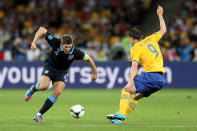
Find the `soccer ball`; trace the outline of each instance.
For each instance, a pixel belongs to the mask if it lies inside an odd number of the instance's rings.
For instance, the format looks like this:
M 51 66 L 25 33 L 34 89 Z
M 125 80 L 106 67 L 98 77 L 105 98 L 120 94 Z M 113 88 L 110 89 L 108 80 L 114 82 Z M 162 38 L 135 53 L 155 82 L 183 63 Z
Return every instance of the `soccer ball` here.
M 84 108 L 82 105 L 78 104 L 73 106 L 72 106 L 70 110 L 70 112 L 71 116 L 75 118 L 79 118 L 83 117 L 84 113 L 85 113 Z

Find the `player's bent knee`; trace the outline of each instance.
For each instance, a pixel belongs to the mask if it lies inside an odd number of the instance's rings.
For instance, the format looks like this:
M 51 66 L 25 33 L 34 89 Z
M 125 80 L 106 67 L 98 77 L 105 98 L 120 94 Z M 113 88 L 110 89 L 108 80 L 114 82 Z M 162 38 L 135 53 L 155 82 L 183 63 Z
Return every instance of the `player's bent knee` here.
M 63 90 L 55 90 L 54 93 L 54 97 L 57 98 L 61 95 L 62 91 Z
M 40 85 L 39 88 L 39 90 L 44 90 L 48 89 L 48 86 L 44 86 Z

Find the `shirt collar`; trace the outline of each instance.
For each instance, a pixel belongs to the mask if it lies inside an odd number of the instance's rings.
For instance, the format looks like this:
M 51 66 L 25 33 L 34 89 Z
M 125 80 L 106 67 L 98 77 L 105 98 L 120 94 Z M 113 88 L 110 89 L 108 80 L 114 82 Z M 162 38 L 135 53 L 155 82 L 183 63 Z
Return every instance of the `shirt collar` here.
M 74 50 L 74 46 L 72 46 L 72 48 L 70 52 L 68 53 L 71 54 L 72 54 Z M 63 48 L 60 44 L 60 51 L 63 51 Z
M 63 48 L 60 44 L 60 51 L 63 51 Z
M 72 54 L 74 50 L 74 46 L 72 46 L 72 48 L 70 52 L 68 53 L 71 54 Z

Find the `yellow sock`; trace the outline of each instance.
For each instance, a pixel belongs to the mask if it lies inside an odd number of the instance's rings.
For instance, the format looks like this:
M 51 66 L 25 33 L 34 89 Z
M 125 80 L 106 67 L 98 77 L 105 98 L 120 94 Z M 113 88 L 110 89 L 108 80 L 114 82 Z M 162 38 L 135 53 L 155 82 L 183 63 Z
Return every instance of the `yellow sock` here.
M 135 108 L 138 102 L 138 101 L 131 98 L 128 105 L 129 105 L 127 109 L 127 111 L 125 115 L 128 116 Z
M 118 112 L 123 115 L 125 115 L 127 111 L 129 105 L 130 93 L 128 92 L 123 92 L 121 93 L 120 104 L 119 111 Z

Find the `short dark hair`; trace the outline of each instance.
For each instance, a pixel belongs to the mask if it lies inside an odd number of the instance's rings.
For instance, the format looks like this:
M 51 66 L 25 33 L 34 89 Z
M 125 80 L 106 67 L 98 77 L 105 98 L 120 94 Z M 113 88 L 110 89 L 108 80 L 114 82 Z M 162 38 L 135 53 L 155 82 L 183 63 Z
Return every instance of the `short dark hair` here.
M 62 39 L 62 43 L 63 45 L 66 44 L 73 44 L 73 40 L 71 35 L 66 34 L 62 36 L 61 41 Z
M 143 39 L 143 36 L 140 30 L 135 27 L 131 29 L 129 33 L 129 36 L 134 38 L 135 39 L 139 40 Z

